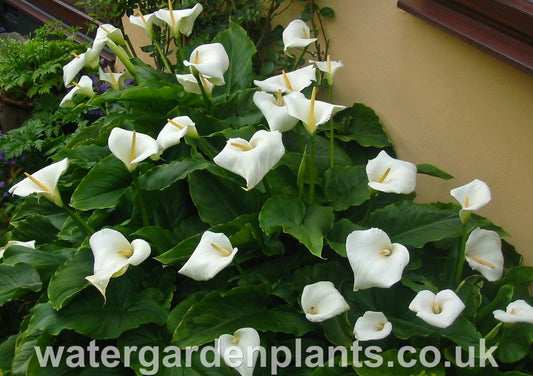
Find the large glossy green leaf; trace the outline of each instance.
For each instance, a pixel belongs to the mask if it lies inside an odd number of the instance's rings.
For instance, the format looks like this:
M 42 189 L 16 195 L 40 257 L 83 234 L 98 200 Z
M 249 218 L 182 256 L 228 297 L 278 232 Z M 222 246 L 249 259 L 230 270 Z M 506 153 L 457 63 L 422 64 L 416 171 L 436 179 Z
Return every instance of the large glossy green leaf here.
M 43 281 L 47 280 L 55 271 L 58 267 L 64 263 L 67 259 L 65 255 L 39 250 L 27 248 L 20 246 L 11 246 L 4 252 L 4 264 L 15 265 L 18 263 L 25 263 L 33 266 L 40 276 Z
M 286 305 L 278 305 L 270 307 L 268 297 L 260 287 L 238 287 L 224 294 L 214 290 L 198 303 L 192 305 L 175 329 L 172 341 L 181 347 L 200 345 L 207 343 L 226 333 L 231 334 L 237 329 L 250 326 L 259 331 L 270 331 L 291 334 L 295 336 L 301 336 L 314 327 L 306 320 L 305 316 Z
M 214 38 L 213 43 L 218 42 L 223 45 L 228 55 L 230 63 L 229 67 L 224 76 L 226 83 L 226 93 L 228 96 L 240 90 L 250 87 L 252 80 L 253 73 L 252 66 L 252 57 L 256 52 L 255 46 L 248 36 L 245 30 L 236 23 L 230 20 L 230 27 L 226 30 L 222 32 Z
M 51 278 L 47 291 L 50 302 L 54 309 L 59 310 L 63 308 L 71 300 L 84 288 L 90 283 L 84 278 L 93 274 L 93 257 L 89 248 L 82 248 L 74 254 L 74 256 L 57 269 L 57 270 Z
M 98 209 L 114 207 L 118 202 L 121 197 L 131 184 L 131 175 L 122 162 L 113 155 L 109 155 L 93 167 L 82 180 L 74 192 L 71 199 L 71 206 L 77 209 L 82 210 Z
M 259 220 L 261 228 L 268 234 L 272 234 L 280 228 L 286 233 L 291 235 L 304 245 L 316 256 L 321 257 L 323 244 L 324 233 L 333 228 L 334 215 L 331 207 L 317 206 L 313 206 L 306 208 L 304 203 L 298 197 L 280 196 L 269 198 L 259 213 Z
M 393 146 L 388 136 L 385 132 L 382 124 L 379 118 L 373 110 L 363 104 L 356 103 L 352 106 L 342 111 L 335 115 L 334 120 L 337 125 L 338 131 L 337 137 L 344 141 L 351 141 L 353 140 L 366 147 L 386 147 Z
M 58 230 L 46 215 L 37 214 L 35 215 L 29 215 L 20 220 L 15 220 L 10 223 L 13 228 L 12 233 L 12 238 L 22 241 L 36 240 L 36 244 L 41 244 L 51 242 L 54 240 Z
M 499 342 L 498 348 L 495 352 L 495 357 L 500 361 L 507 363 L 512 363 L 518 361 L 529 354 L 531 356 L 531 347 L 533 343 L 533 325 L 529 323 L 516 323 L 512 325 L 504 328 L 501 338 Z
M 380 376 L 384 375 L 391 376 L 404 376 L 423 375 L 442 376 L 446 374 L 445 365 L 441 363 L 433 367 L 425 367 L 418 357 L 422 349 L 413 349 L 413 354 L 409 351 L 399 354 L 399 350 L 395 349 L 377 353 L 377 352 L 368 347 L 361 351 L 360 362 L 354 365 L 357 374 L 361 376 Z M 427 356 L 427 362 L 432 361 L 430 353 Z M 369 356 L 362 356 L 368 351 Z
M 354 231 L 359 230 L 363 230 L 367 228 L 357 225 L 347 219 L 343 218 L 334 224 L 333 228 L 326 234 L 328 244 L 333 250 L 343 257 L 347 257 L 346 248 L 346 239 L 349 234 Z
M 211 165 L 209 162 L 200 162 L 190 159 L 182 159 L 152 168 L 139 177 L 139 184 L 141 188 L 148 190 L 158 190 L 166 188 L 175 182 L 186 178 L 188 174 L 196 170 L 204 169 Z
M 40 278 L 34 267 L 28 264 L 22 263 L 18 263 L 14 265 L 0 264 L 0 306 L 13 299 L 21 296 L 30 291 L 38 291 L 42 288 L 42 283 Z
M 87 336 L 97 339 L 103 339 L 116 338 L 126 331 L 148 323 L 154 323 L 162 326 L 166 321 L 169 312 L 162 306 L 163 295 L 159 290 L 149 289 L 140 292 L 132 291 L 131 282 L 127 277 L 123 276 L 111 281 L 106 291 L 107 299 L 105 305 L 101 295 L 96 288 L 86 289 L 60 311 L 56 311 L 50 302 L 38 304 L 35 308 L 28 327 L 28 332 L 43 330 L 53 335 L 57 335 L 65 329 L 70 329 Z
M 430 205 L 424 204 L 418 204 L 410 202 L 401 202 L 403 203 L 389 205 L 373 212 L 368 221 L 369 226 L 380 228 L 388 234 L 392 241 L 408 246 L 420 248 L 424 246 L 428 242 L 441 240 L 445 238 L 452 237 L 461 236 L 462 230 L 462 226 L 457 212 L 453 210 L 438 209 Z
M 326 171 L 325 178 L 324 194 L 326 199 L 330 204 L 334 210 L 344 210 L 352 206 L 357 206 L 369 199 L 369 194 L 368 181 L 365 166 L 348 166 L 344 167 L 335 167 Z

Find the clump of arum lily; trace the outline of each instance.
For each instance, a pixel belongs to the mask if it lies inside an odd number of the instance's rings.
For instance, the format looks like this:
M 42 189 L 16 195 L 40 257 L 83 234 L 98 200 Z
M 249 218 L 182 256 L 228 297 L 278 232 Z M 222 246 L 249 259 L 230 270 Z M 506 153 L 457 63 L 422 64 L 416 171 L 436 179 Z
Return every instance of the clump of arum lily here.
M 253 83 L 263 91 L 274 93 L 282 92 L 280 93 L 287 93 L 295 91 L 299 92 L 309 86 L 314 81 L 316 81 L 316 70 L 314 66 L 308 64 L 308 66 L 289 72 L 282 71 L 282 74 L 270 77 L 264 80 L 254 80 Z
M 73 82 L 74 87 L 64 96 L 59 105 L 61 107 L 74 107 L 75 103 L 73 99 L 75 95 L 80 95 L 91 98 L 95 95 L 92 85 L 94 84 L 90 77 L 85 75 L 80 78 L 79 82 Z
M 465 251 L 466 260 L 472 269 L 478 271 L 489 281 L 494 281 L 498 280 L 502 277 L 503 273 L 504 258 L 501 248 L 501 240 L 498 234 L 494 231 L 477 228 L 471 232 L 466 242 Z
M 257 331 L 254 328 L 248 327 L 237 329 L 233 334 L 224 334 L 219 337 L 217 342 L 218 346 L 217 351 L 227 366 L 234 369 L 242 376 L 253 376 L 254 370 L 259 353 L 260 341 L 260 337 Z
M 290 130 L 297 124 L 299 120 L 289 114 L 287 106 L 284 101 L 280 89 L 278 92 L 277 97 L 271 94 L 263 91 L 255 92 L 253 98 L 254 104 L 259 108 L 266 120 L 271 131 L 277 131 L 284 132 Z
M 392 324 L 382 312 L 368 311 L 364 313 L 364 315 L 358 318 L 354 326 L 353 333 L 355 338 L 360 341 L 378 340 L 387 337 L 392 331 Z
M 148 135 L 139 132 L 126 130 L 118 127 L 112 130 L 108 139 L 108 146 L 112 154 L 123 162 L 126 167 L 130 172 L 136 169 L 137 165 L 146 159 L 158 154 L 159 150 L 157 141 Z
M 512 323 L 523 322 L 533 324 L 533 307 L 526 302 L 525 300 L 519 299 L 508 304 L 505 311 L 501 310 L 497 310 L 493 311 L 494 318 L 502 322 L 507 323 Z
M 243 177 L 247 182 L 246 191 L 254 188 L 263 178 L 279 161 L 285 152 L 282 140 L 282 134 L 278 131 L 273 131 L 259 130 L 251 137 L 249 141 L 239 138 L 232 138 L 228 139 L 223 150 L 212 159 L 216 164 Z
M 178 272 L 181 274 L 198 281 L 205 281 L 212 278 L 231 263 L 236 254 L 238 249 L 233 247 L 228 237 L 222 233 L 215 233 L 207 230 L 202 236 L 200 241 L 188 260 Z
M 428 290 L 419 291 L 408 307 L 411 311 L 415 312 L 418 317 L 430 325 L 440 328 L 446 328 L 452 325 L 464 309 L 465 305 L 454 291 L 448 289 L 440 291 L 436 294 Z
M 406 247 L 398 243 L 392 243 L 389 237 L 383 230 L 376 228 L 372 228 L 367 230 L 356 230 L 350 233 L 346 240 L 346 251 L 348 259 L 354 275 L 354 283 L 353 290 L 365 289 L 373 287 L 388 288 L 400 280 L 404 269 L 409 262 L 410 258 L 409 253 Z
M 151 252 L 151 247 L 144 239 L 135 239 L 130 243 L 122 233 L 112 229 L 103 229 L 94 233 L 89 239 L 89 243 L 94 256 L 94 262 L 93 275 L 87 276 L 86 279 L 99 290 L 103 297 L 106 298 L 106 288 L 111 278 L 119 277 L 125 273 L 130 265 L 134 266 L 138 265 L 148 258 Z
M 307 319 L 312 322 L 321 322 L 336 316 L 346 311 L 350 308 L 346 301 L 340 293 L 335 287 L 333 283 L 329 281 L 321 281 L 305 286 L 303 289 L 301 297 L 301 305 Z
M 0 247 L 0 259 L 2 259 L 4 253 L 9 247 L 14 246 L 20 246 L 32 249 L 35 249 L 35 240 L 27 241 L 23 241 L 9 240 L 4 246 Z

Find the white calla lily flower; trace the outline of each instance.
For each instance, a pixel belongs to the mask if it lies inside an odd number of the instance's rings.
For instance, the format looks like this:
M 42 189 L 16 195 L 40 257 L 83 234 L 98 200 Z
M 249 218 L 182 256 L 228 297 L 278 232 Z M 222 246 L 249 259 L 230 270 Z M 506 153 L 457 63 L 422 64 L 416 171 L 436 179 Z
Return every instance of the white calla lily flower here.
M 345 106 L 339 105 L 335 105 L 325 102 L 316 100 L 316 87 L 314 87 L 311 95 L 311 99 L 307 99 L 301 92 L 293 92 L 286 95 L 285 100 L 287 104 L 289 115 L 301 120 L 309 134 L 314 134 L 319 125 L 326 123 L 337 112 L 345 108 Z
M 148 258 L 151 252 L 151 247 L 144 239 L 135 239 L 130 243 L 123 234 L 115 230 L 106 228 L 96 232 L 89 238 L 89 243 L 94 256 L 94 260 L 93 275 L 85 277 L 87 280 L 98 289 L 105 299 L 106 297 L 106 289 L 110 279 L 124 274 L 130 265 L 134 266 L 138 265 Z
M 396 159 L 391 157 L 383 150 L 373 159 L 369 160 L 366 166 L 366 170 L 369 183 L 369 187 L 375 190 L 388 193 L 407 194 L 411 193 L 415 190 L 416 186 L 417 167 L 412 163 Z
M 304 48 L 315 42 L 318 38 L 310 38 L 310 29 L 304 21 L 300 19 L 295 19 L 289 23 L 282 33 L 282 37 L 284 45 L 284 52 L 289 48 Z
M 229 67 L 229 58 L 222 44 L 220 43 L 213 43 L 211 44 L 207 44 L 201 45 L 194 49 L 191 54 L 190 59 L 183 62 L 185 66 L 189 66 L 192 74 L 198 73 L 206 79 L 216 85 L 222 85 L 225 83 L 224 78 L 224 74 Z
M 69 87 L 74 85 L 73 82 L 76 76 L 84 67 L 88 67 L 93 69 L 98 67 L 99 61 L 99 55 L 101 51 L 104 47 L 106 43 L 99 43 L 97 48 L 88 48 L 85 53 L 79 54 L 72 53 L 74 59 L 72 60 L 63 67 L 63 79 L 65 87 Z
M 179 116 L 172 119 L 167 119 L 167 122 L 157 136 L 156 141 L 159 148 L 159 155 L 165 150 L 170 147 L 179 144 L 181 140 L 184 136 L 199 137 L 194 122 L 187 116 Z
M 477 228 L 471 232 L 466 242 L 465 251 L 466 260 L 472 269 L 478 271 L 489 281 L 495 281 L 500 279 L 503 274 L 503 269 L 504 259 L 501 247 L 501 240 L 498 234 L 494 231 Z
M 491 194 L 490 189 L 486 183 L 478 179 L 475 179 L 468 184 L 455 188 L 450 191 L 450 194 L 461 204 L 460 217 L 462 222 L 466 223 L 470 217 L 471 212 L 479 209 L 488 203 L 491 199 Z
M 382 312 L 366 311 L 364 315 L 358 318 L 355 323 L 353 333 L 356 339 L 360 341 L 378 340 L 386 337 L 392 332 L 392 324 Z
M 342 62 L 340 61 L 331 61 L 330 59 L 330 55 L 327 55 L 327 60 L 325 61 L 319 61 L 309 60 L 309 63 L 314 64 L 315 64 L 320 71 L 324 72 L 329 85 L 333 85 L 333 79 L 336 71 L 340 68 L 344 66 Z
M 196 19 L 203 10 L 202 4 L 196 4 L 193 8 L 185 9 L 173 10 L 171 0 L 168 0 L 169 9 L 160 9 L 154 13 L 157 18 L 169 25 L 176 39 L 181 34 L 188 36 L 192 33 L 193 26 Z
M 35 249 L 35 240 L 27 241 L 23 241 L 9 240 L 4 246 L 0 247 L 0 259 L 2 259 L 4 253 L 9 247 L 14 246 L 20 246 L 28 248 Z
M 200 241 L 188 260 L 178 272 L 179 273 L 198 281 L 205 281 L 212 278 L 231 263 L 238 249 L 233 247 L 228 237 L 221 233 L 215 233 L 207 230 L 202 236 Z
M 129 18 L 130 23 L 131 23 L 144 29 L 147 35 L 152 39 L 153 35 L 153 25 L 160 25 L 160 19 L 153 13 L 143 15 L 138 9 L 135 15 L 130 15 Z
M 247 183 L 247 190 L 254 188 L 263 178 L 279 161 L 284 154 L 285 150 L 282 140 L 282 134 L 278 131 L 273 131 L 259 130 L 253 135 L 249 141 L 239 138 L 232 138 L 228 140 L 223 150 L 212 159 L 218 165 L 243 177 Z
M 398 243 L 391 243 L 389 236 L 383 230 L 376 228 L 372 228 L 367 230 L 356 230 L 349 234 L 346 240 L 346 250 L 348 259 L 354 275 L 354 291 L 373 287 L 388 288 L 400 280 L 404 269 L 409 262 L 410 256 L 406 247 Z
M 248 327 L 239 329 L 232 335 L 228 334 L 224 334 L 219 337 L 217 343 L 217 349 L 219 354 L 222 358 L 227 366 L 233 368 L 242 376 L 253 376 L 255 366 L 259 353 L 260 341 L 260 337 L 257 331 L 253 328 Z
M 316 81 L 316 70 L 314 66 L 310 65 L 288 73 L 282 70 L 282 74 L 274 76 L 264 80 L 254 80 L 254 84 L 263 91 L 274 93 L 280 91 L 283 93 L 287 93 L 295 91 L 299 92 L 309 86 L 314 81 Z
M 26 178 L 16 184 L 9 189 L 9 193 L 19 196 L 24 197 L 34 194 L 45 197 L 46 198 L 58 206 L 63 206 L 60 194 L 57 188 L 57 186 L 60 176 L 67 170 L 69 161 L 66 157 L 65 159 L 45 167 L 32 174 L 25 173 Z
M 116 72 L 112 72 L 109 66 L 106 73 L 99 67 L 99 78 L 100 80 L 108 83 L 113 89 L 118 90 L 123 89 L 125 85 L 125 81 L 128 79 L 132 79 L 133 77 L 130 72 L 126 71 L 120 73 Z
M 158 154 L 159 150 L 157 141 L 148 135 L 134 131 L 131 131 L 116 127 L 111 132 L 108 139 L 108 146 L 113 155 L 122 161 L 129 171 L 133 171 L 139 163 L 148 158 Z
M 192 74 L 176 74 L 177 81 L 184 87 L 185 91 L 196 94 L 202 94 L 201 89 L 194 75 Z M 201 74 L 200 79 L 201 83 L 208 97 L 211 98 L 214 85 L 212 82 L 207 79 Z
M 290 130 L 298 123 L 299 119 L 296 118 L 289 115 L 288 108 L 284 101 L 280 91 L 279 90 L 277 98 L 273 95 L 263 91 L 255 92 L 253 98 L 254 104 L 259 108 L 266 120 L 271 131 L 278 131 L 282 132 Z
M 85 75 L 80 78 L 79 82 L 74 82 L 74 87 L 64 96 L 59 105 L 61 107 L 74 107 L 75 105 L 73 99 L 74 95 L 80 95 L 85 96 L 90 98 L 94 96 L 95 94 L 92 87 L 93 83 L 90 77 Z
M 523 322 L 533 324 L 533 307 L 524 300 L 516 300 L 516 301 L 509 303 L 505 311 L 501 310 L 497 310 L 493 311 L 493 314 L 496 319 L 502 322 L 507 323 Z
M 95 38 L 93 44 L 93 48 L 97 45 L 99 49 L 103 42 L 104 44 L 108 41 L 111 41 L 116 44 L 121 46 L 125 46 L 126 44 L 122 30 L 110 24 L 101 24 L 97 29 Z
M 453 323 L 461 313 L 465 307 L 464 304 L 454 291 L 447 289 L 441 291 L 436 294 L 428 290 L 419 291 L 415 297 L 410 303 L 409 308 L 411 311 L 416 312 L 416 316 L 417 316 L 430 325 L 440 328 L 446 328 L 453 324 Z
M 320 281 L 313 284 L 307 285 L 304 287 L 301 297 L 301 305 L 307 319 L 312 322 L 321 322 L 338 315 L 350 309 L 350 308 L 344 298 L 336 288 L 332 282 L 328 281 Z

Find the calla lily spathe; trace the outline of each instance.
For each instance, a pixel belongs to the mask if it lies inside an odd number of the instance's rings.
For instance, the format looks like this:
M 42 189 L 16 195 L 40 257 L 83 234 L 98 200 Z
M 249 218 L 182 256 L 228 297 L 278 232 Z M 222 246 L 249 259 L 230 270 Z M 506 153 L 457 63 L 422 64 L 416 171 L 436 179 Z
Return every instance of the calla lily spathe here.
M 216 233 L 209 231 L 205 231 L 202 236 L 200 241 L 188 260 L 178 272 L 179 273 L 198 281 L 205 281 L 212 278 L 231 263 L 236 254 L 238 249 L 233 247 L 228 237 L 222 233 Z
M 2 259 L 4 253 L 9 247 L 14 246 L 20 246 L 28 248 L 35 249 L 35 240 L 27 241 L 26 242 L 22 241 L 10 240 L 4 246 L 0 247 L 0 259 Z
M 345 108 L 345 106 L 339 105 L 335 105 L 315 99 L 316 93 L 316 88 L 314 88 L 310 99 L 307 99 L 301 92 L 293 92 L 288 94 L 284 97 L 287 104 L 289 115 L 298 119 L 301 120 L 309 134 L 314 134 L 319 125 L 326 123 L 337 112 Z
M 63 204 L 57 186 L 59 179 L 63 173 L 67 170 L 69 162 L 67 158 L 45 167 L 30 175 L 25 172 L 26 178 L 13 186 L 9 189 L 9 193 L 19 196 L 24 197 L 34 194 L 45 197 L 46 198 L 58 206 L 63 206 Z
M 183 86 L 184 90 L 190 93 L 198 94 L 202 94 L 201 88 L 198 82 L 193 74 L 176 74 L 177 81 Z M 211 98 L 213 89 L 215 85 L 210 81 L 201 76 L 200 81 L 208 97 Z
M 502 322 L 507 323 L 523 322 L 533 324 L 533 307 L 524 300 L 517 300 L 512 302 L 506 307 L 506 311 L 501 310 L 497 310 L 493 311 L 493 314 L 496 319 Z
M 461 204 L 460 217 L 462 222 L 466 223 L 470 217 L 471 212 L 479 209 L 488 203 L 491 199 L 491 194 L 490 189 L 486 183 L 478 179 L 474 179 L 474 180 L 465 185 L 452 189 L 449 193 Z
M 189 66 L 193 75 L 197 72 L 202 75 L 206 79 L 216 85 L 222 85 L 225 83 L 224 78 L 224 74 L 229 67 L 229 58 L 222 44 L 220 43 L 214 43 L 210 44 L 200 45 L 191 52 L 190 60 L 183 61 L 184 65 Z
M 95 93 L 94 92 L 92 86 L 93 83 L 90 77 L 85 75 L 80 78 L 79 82 L 73 84 L 76 85 L 64 96 L 60 103 L 59 107 L 74 107 L 75 105 L 73 99 L 74 95 L 80 95 L 88 97 L 93 97 Z
M 310 65 L 288 73 L 284 71 L 280 74 L 261 81 L 259 80 L 254 80 L 254 85 L 258 86 L 262 90 L 267 92 L 276 93 L 279 91 L 282 93 L 287 93 L 295 91 L 299 92 L 309 86 L 314 81 L 316 81 L 316 70 L 314 66 Z
M 367 177 L 369 182 L 369 187 L 375 190 L 388 193 L 407 194 L 411 193 L 415 190 L 416 186 L 417 166 L 409 162 L 396 159 L 391 157 L 383 150 L 373 159 L 369 160 L 366 166 Z
M 346 240 L 346 250 L 348 259 L 354 275 L 354 291 L 373 287 L 388 288 L 400 280 L 404 269 L 408 263 L 410 258 L 409 253 L 406 247 L 398 243 L 391 243 L 389 236 L 383 230 L 376 228 L 372 228 L 367 230 L 356 230 L 349 234 Z
M 358 318 L 354 326 L 353 334 L 357 340 L 361 341 L 378 340 L 386 337 L 392 332 L 392 323 L 388 321 L 385 315 L 381 312 L 367 311 L 364 315 Z
M 259 108 L 266 120 L 271 131 L 278 131 L 282 132 L 290 130 L 298 123 L 298 119 L 289 115 L 288 108 L 284 102 L 280 92 L 277 98 L 273 95 L 263 91 L 255 92 L 253 98 L 254 104 Z
M 470 267 L 474 270 L 478 271 L 489 281 L 494 281 L 498 280 L 502 277 L 503 271 L 504 258 L 501 247 L 501 240 L 498 234 L 494 231 L 477 228 L 471 232 L 466 242 L 465 251 L 466 259 Z
M 259 130 L 253 135 L 249 141 L 239 138 L 232 138 L 228 140 L 223 150 L 212 159 L 218 165 L 243 177 L 247 183 L 247 190 L 254 188 L 263 178 L 279 161 L 285 152 L 282 140 L 282 134 L 278 131 L 273 131 Z
M 137 15 L 130 15 L 129 18 L 130 23 L 131 23 L 144 29 L 148 37 L 152 39 L 153 35 L 153 25 L 160 25 L 160 19 L 154 14 L 156 13 L 144 14 L 144 15 L 137 10 Z
M 346 311 L 350 308 L 341 294 L 335 287 L 333 283 L 329 281 L 320 281 L 313 284 L 307 285 L 304 288 L 301 297 L 301 305 L 307 319 L 312 322 L 321 322 L 338 315 Z
M 93 69 L 97 67 L 99 63 L 99 55 L 105 44 L 100 42 L 100 47 L 95 49 L 90 47 L 83 53 L 79 55 L 73 53 L 74 57 L 72 60 L 63 67 L 63 77 L 64 85 L 67 87 L 73 86 L 75 84 L 73 82 L 77 74 L 85 67 L 93 68 Z
M 318 38 L 310 38 L 310 29 L 304 21 L 300 19 L 295 19 L 289 23 L 282 33 L 282 37 L 284 45 L 284 52 L 289 48 L 304 48 L 315 42 Z
M 114 72 L 110 69 L 106 72 L 99 68 L 99 79 L 107 83 L 115 90 L 119 90 L 125 88 L 125 82 L 127 79 L 131 79 L 134 77 L 127 71 L 125 71 L 120 73 Z
M 453 324 L 453 323 L 463 310 L 465 306 L 461 299 L 456 295 L 454 291 L 448 289 L 440 291 L 436 294 L 428 290 L 419 291 L 415 297 L 410 303 L 409 308 L 411 311 L 416 312 L 416 316 L 417 316 L 430 325 L 440 328 L 446 328 Z
M 93 275 L 85 278 L 98 289 L 105 299 L 106 297 L 106 289 L 110 279 L 114 277 L 118 277 L 125 273 L 130 265 L 134 266 L 138 265 L 148 258 L 151 252 L 151 247 L 144 239 L 135 239 L 131 243 L 118 231 L 111 229 L 103 229 L 94 233 L 89 239 L 89 243 L 94 256 L 94 262 Z
M 199 137 L 196 129 L 195 124 L 188 116 L 179 116 L 172 119 L 167 119 L 168 121 L 159 133 L 156 140 L 159 150 L 158 154 L 160 155 L 163 151 L 172 146 L 179 144 L 182 138 L 187 135 L 193 137 Z
M 309 63 L 314 64 L 315 64 L 320 71 L 324 72 L 329 85 L 333 85 L 333 79 L 336 71 L 340 68 L 344 66 L 342 62 L 340 61 L 332 61 L 330 60 L 330 56 L 328 55 L 326 61 L 319 61 L 309 60 Z
M 228 367 L 234 368 L 241 376 L 253 376 L 255 366 L 259 353 L 260 341 L 260 337 L 257 331 L 253 328 L 248 327 L 239 329 L 232 335 L 228 334 L 224 334 L 219 337 L 217 343 L 218 344 L 217 348 L 218 352 Z
M 203 10 L 202 4 L 196 4 L 193 8 L 185 9 L 173 10 L 171 1 L 169 0 L 169 9 L 160 9 L 154 13 L 157 18 L 169 25 L 176 39 L 181 34 L 188 36 L 192 33 L 193 26 L 196 19 Z
M 109 41 L 111 41 L 116 44 L 121 46 L 125 46 L 126 44 L 122 30 L 110 24 L 101 24 L 97 29 L 95 38 L 93 44 L 93 49 L 96 45 L 99 48 L 103 42 L 103 45 Z
M 158 154 L 159 150 L 157 141 L 148 135 L 139 132 L 131 131 L 116 127 L 111 132 L 108 139 L 108 146 L 113 155 L 122 161 L 129 171 L 133 171 L 139 163 L 148 158 Z

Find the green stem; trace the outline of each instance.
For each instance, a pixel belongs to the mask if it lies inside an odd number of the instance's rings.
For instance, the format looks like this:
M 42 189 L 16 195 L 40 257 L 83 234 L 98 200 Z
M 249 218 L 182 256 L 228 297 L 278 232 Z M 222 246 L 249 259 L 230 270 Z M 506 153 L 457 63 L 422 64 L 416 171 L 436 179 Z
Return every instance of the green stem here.
M 314 133 L 310 135 L 310 163 L 309 167 L 310 175 L 309 201 L 310 205 L 314 204 L 315 187 L 316 177 L 316 173 L 315 154 L 315 150 Z
M 148 227 L 150 224 L 149 218 L 144 200 L 142 196 L 141 189 L 137 179 L 138 177 L 136 172 L 133 172 L 133 184 L 135 192 L 135 200 L 139 209 L 141 213 L 142 221 L 144 227 Z
M 183 61 L 185 61 L 186 60 L 183 49 L 181 41 L 181 36 L 178 32 L 177 35 L 174 35 L 175 43 L 176 43 L 177 51 L 178 64 L 181 66 L 183 65 Z
M 209 97 L 203 85 L 202 81 L 200 77 L 200 73 L 196 71 L 193 74 L 200 88 L 203 99 L 207 110 L 209 115 L 213 116 L 213 111 L 211 99 Z
M 335 153 L 334 148 L 335 148 L 334 141 L 334 127 L 333 116 L 331 116 L 330 121 L 330 167 L 333 168 L 334 166 L 334 157 Z M 329 84 L 329 97 L 330 103 L 333 103 L 333 86 Z
M 464 261 L 465 261 L 466 243 L 468 235 L 468 229 L 467 222 L 465 222 L 464 224 L 463 222 L 463 227 L 461 243 L 459 251 L 458 259 L 455 261 L 457 262 L 456 269 L 456 279 L 455 281 L 457 286 L 460 284 L 462 277 Z
M 367 210 L 364 217 L 363 216 L 362 225 L 364 226 L 368 220 L 374 208 L 375 204 L 375 202 L 378 192 L 371 188 L 369 188 L 370 190 L 370 196 L 368 204 Z
M 213 149 L 212 145 L 208 144 L 202 137 L 197 137 L 199 138 L 190 138 L 191 142 L 194 142 L 196 146 L 198 146 L 203 153 L 211 160 L 214 158 Z
M 119 48 L 115 43 L 111 41 L 107 41 L 106 44 L 110 49 L 119 59 L 122 62 L 126 68 L 133 76 L 137 82 L 140 82 L 139 77 L 137 73 L 135 68 L 131 62 L 129 57 L 125 54 L 123 49 Z
M 157 50 L 161 58 L 164 65 L 168 72 L 173 74 L 175 73 L 169 62 L 162 49 L 158 41 L 154 39 L 153 42 L 153 43 Z
M 303 50 L 301 54 L 297 60 L 296 61 L 293 67 L 293 70 L 296 70 L 298 67 L 306 52 L 307 52 L 308 46 L 306 46 Z
M 65 206 L 66 205 L 62 206 L 72 219 L 74 219 L 85 231 L 89 236 L 93 234 L 94 233 L 94 229 L 89 225 L 74 211 Z

